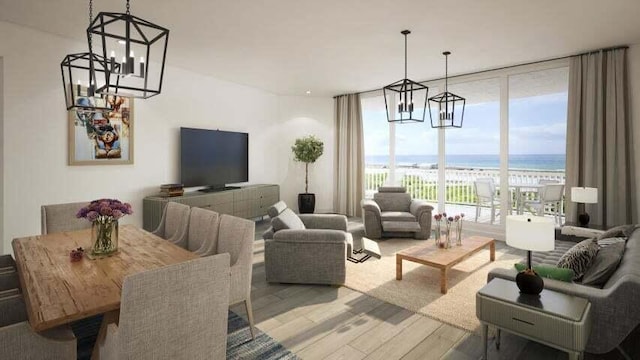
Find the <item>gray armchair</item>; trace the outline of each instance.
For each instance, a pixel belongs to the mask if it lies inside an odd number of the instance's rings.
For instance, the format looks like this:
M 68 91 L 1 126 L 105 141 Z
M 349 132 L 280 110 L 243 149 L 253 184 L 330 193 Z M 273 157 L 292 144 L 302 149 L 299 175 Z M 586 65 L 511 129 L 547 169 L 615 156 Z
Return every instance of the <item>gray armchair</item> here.
M 378 193 L 374 194 L 373 200 L 366 199 L 362 200 L 363 218 L 366 236 L 370 238 L 377 239 L 384 237 L 404 237 L 409 236 L 419 239 L 429 239 L 431 231 L 431 222 L 433 207 L 424 201 L 420 200 L 412 200 L 404 187 L 380 187 Z
M 127 276 L 123 283 L 119 323 L 107 324 L 105 341 L 99 344 L 99 359 L 114 359 L 225 359 L 226 349 L 230 278 L 229 254 L 220 254 L 168 266 Z
M 281 201 L 270 208 L 268 213 L 272 219 L 272 227 L 263 234 L 265 241 L 265 266 L 267 282 L 318 284 L 332 284 L 339 285 L 345 283 L 347 257 L 351 257 L 353 246 L 353 242 L 351 234 L 347 232 L 347 220 L 344 215 L 324 214 L 303 214 L 298 216 Z
M 36 359 L 75 360 L 77 356 L 76 339 L 69 326 L 63 326 L 38 333 L 34 332 L 28 322 L 24 301 L 20 295 L 8 296 L 0 299 L 0 358 L 5 359 Z

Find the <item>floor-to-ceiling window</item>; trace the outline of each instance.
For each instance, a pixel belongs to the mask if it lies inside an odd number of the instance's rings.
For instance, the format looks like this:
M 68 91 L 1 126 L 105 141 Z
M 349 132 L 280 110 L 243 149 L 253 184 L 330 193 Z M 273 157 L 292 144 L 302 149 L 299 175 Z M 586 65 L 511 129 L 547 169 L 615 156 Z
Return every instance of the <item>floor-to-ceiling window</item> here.
M 449 85 L 449 91 L 466 98 L 464 120 L 462 128 L 445 129 L 445 193 L 444 202 L 447 213 L 465 213 L 467 221 L 496 222 L 498 206 L 491 206 L 491 202 L 497 202 L 498 192 L 493 193 L 495 197 L 479 196 L 476 192 L 476 180 L 488 180 L 492 188 L 499 181 L 500 161 L 500 82 L 497 78 L 481 79 Z
M 556 219 L 560 224 L 564 216 L 564 197 L 562 193 L 565 176 L 566 140 L 568 88 L 568 67 L 562 67 L 529 72 L 509 76 L 509 180 L 512 193 L 513 210 L 522 213 L 530 213 L 549 216 L 556 215 Z
M 501 225 L 505 215 L 518 211 L 539 212 L 524 202 L 538 199 L 540 186 L 524 187 L 523 182 L 537 184 L 552 181 L 564 182 L 568 72 L 566 60 L 505 69 L 450 79 L 448 90 L 467 99 L 463 128 L 440 130 L 431 128 L 428 113 L 425 123 L 388 124 L 382 94 L 362 98 L 363 107 L 366 167 L 366 189 L 370 194 L 383 183 L 405 186 L 414 198 L 424 199 L 432 203 L 438 212 L 465 213 L 467 220 L 488 225 Z M 493 190 L 492 199 L 478 198 L 476 181 L 491 181 Z M 558 214 L 562 216 L 563 204 L 554 207 L 547 204 L 540 213 L 547 216 Z M 443 80 L 429 83 L 431 97 L 444 85 Z
M 364 145 L 365 165 L 365 197 L 370 199 L 379 186 L 386 184 L 389 176 L 390 162 L 390 127 L 387 121 L 384 99 L 382 95 L 364 96 L 361 97 L 362 112 Z

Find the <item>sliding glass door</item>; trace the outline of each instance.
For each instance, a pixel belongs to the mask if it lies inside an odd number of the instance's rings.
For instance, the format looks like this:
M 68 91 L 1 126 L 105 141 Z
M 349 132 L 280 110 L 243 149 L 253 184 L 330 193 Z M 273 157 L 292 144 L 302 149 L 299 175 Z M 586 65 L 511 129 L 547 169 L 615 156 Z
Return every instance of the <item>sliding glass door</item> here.
M 564 182 L 568 69 L 566 60 L 493 71 L 449 79 L 449 91 L 467 99 L 463 128 L 431 129 L 428 113 L 425 123 L 388 123 L 386 116 L 384 102 L 381 92 L 362 97 L 365 152 L 365 194 L 370 198 L 380 185 L 400 185 L 406 187 L 413 197 L 429 201 L 439 213 L 445 210 L 449 214 L 463 213 L 470 226 L 489 231 L 503 227 L 505 215 L 518 212 L 530 212 L 563 218 L 563 198 L 558 205 L 545 204 L 542 210 L 536 210 L 528 202 L 540 199 L 539 184 L 551 181 Z M 442 81 L 428 83 L 430 96 L 437 94 L 444 85 Z M 537 184 L 526 189 L 523 183 Z

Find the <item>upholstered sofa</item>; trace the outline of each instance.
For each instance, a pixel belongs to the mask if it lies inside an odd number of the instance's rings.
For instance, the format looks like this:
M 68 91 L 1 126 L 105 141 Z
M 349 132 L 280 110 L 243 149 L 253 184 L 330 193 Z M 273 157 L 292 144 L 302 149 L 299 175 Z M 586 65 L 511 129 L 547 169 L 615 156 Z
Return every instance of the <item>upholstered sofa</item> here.
M 420 200 L 413 200 L 404 187 L 380 187 L 377 194 L 375 193 L 373 199 L 368 199 L 362 200 L 363 218 L 366 236 L 370 238 L 377 239 L 384 237 L 413 237 L 417 239 L 429 239 L 431 231 L 431 222 L 433 207 L 424 201 Z
M 589 300 L 592 306 L 592 329 L 587 345 L 586 352 L 597 354 L 606 353 L 616 348 L 640 323 L 640 307 L 639 303 L 640 295 L 640 229 L 630 227 L 623 255 L 618 267 L 602 288 L 588 286 L 573 282 L 566 282 L 550 279 L 544 279 L 545 288 L 585 298 Z M 556 240 L 556 250 L 545 253 L 533 253 L 533 264 L 545 264 L 555 266 L 560 257 L 576 243 Z M 516 273 L 515 269 L 494 269 L 488 275 L 488 281 L 494 278 L 515 279 Z
M 280 201 L 268 209 L 268 214 L 272 220 L 272 225 L 263 235 L 265 242 L 265 269 L 267 282 L 314 284 L 327 284 L 340 285 L 345 283 L 347 257 L 352 254 L 353 242 L 352 236 L 347 230 L 347 219 L 344 215 L 324 214 L 295 214 L 284 202 Z

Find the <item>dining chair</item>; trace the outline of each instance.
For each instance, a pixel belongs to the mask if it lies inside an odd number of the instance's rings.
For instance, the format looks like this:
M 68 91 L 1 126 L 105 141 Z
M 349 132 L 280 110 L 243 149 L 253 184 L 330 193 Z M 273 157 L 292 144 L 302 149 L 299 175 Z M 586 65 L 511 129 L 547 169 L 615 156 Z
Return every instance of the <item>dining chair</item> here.
M 0 298 L 11 296 L 18 295 L 21 293 L 19 280 L 17 272 L 7 272 L 5 273 L 0 273 Z
M 35 333 L 28 322 L 24 300 L 20 294 L 8 297 L 0 298 L 0 346 L 2 359 L 48 359 L 62 360 L 66 359 L 73 360 L 77 359 L 76 339 L 70 327 L 65 325 L 41 332 Z
M 57 233 L 66 231 L 70 231 L 86 229 L 91 227 L 91 223 L 85 219 L 76 217 L 77 212 L 83 207 L 88 205 L 89 202 L 77 202 L 75 203 L 69 203 L 46 205 L 41 206 L 41 234 L 44 235 L 50 233 Z
M 561 224 L 561 205 L 564 193 L 564 184 L 554 183 L 547 183 L 539 191 L 540 194 L 537 200 L 528 200 L 523 204 L 535 210 L 538 216 L 544 216 L 545 206 L 549 204 L 554 206 L 554 218 L 557 224 Z
M 15 272 L 16 266 L 15 261 L 11 255 L 10 254 L 6 254 L 4 255 L 0 255 L 0 274 L 2 274 L 8 272 Z
M 220 217 L 220 226 L 218 236 L 217 254 L 227 253 L 230 254 L 231 274 L 231 283 L 229 303 L 233 305 L 244 302 L 246 312 L 252 339 L 255 339 L 255 329 L 251 299 L 251 288 L 253 261 L 253 245 L 255 238 L 255 223 L 249 220 L 236 217 L 230 215 L 222 214 Z
M 112 323 L 107 325 L 105 339 L 98 342 L 100 359 L 226 359 L 226 349 L 230 278 L 229 254 L 218 254 L 139 273 L 128 276 L 123 281 L 119 319 L 118 324 Z
M 251 300 L 251 285 L 253 262 L 253 244 L 255 236 L 255 222 L 225 214 L 221 215 L 213 211 L 195 207 L 191 211 L 189 223 L 189 234 L 187 244 L 189 250 L 201 256 L 209 256 L 217 254 L 226 253 L 230 255 L 231 284 L 229 302 L 230 306 L 243 302 L 248 319 L 251 336 L 255 340 L 255 328 Z
M 187 240 L 189 223 L 189 219 L 191 208 L 187 205 L 174 202 L 168 202 L 165 206 L 161 220 L 159 225 L 152 233 L 183 248 L 187 248 Z
M 496 193 L 496 186 L 493 178 L 478 178 L 474 181 L 474 185 L 476 194 L 476 208 L 475 221 L 477 222 L 479 217 L 481 213 L 481 208 L 486 205 L 490 206 L 491 212 L 491 224 L 495 223 L 496 211 L 496 205 L 500 205 L 500 200 Z

